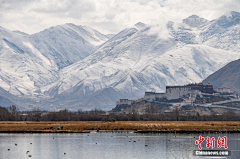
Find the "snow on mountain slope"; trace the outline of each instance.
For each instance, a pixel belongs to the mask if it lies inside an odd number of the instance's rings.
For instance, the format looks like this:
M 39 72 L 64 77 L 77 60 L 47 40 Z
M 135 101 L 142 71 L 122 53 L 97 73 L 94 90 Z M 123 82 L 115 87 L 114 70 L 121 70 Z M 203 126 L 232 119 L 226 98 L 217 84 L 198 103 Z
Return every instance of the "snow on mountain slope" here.
M 203 44 L 216 48 L 233 51 L 238 52 L 240 52 L 240 13 L 236 12 L 230 12 L 226 14 L 217 19 L 212 21 L 206 26 L 205 26 L 204 30 L 201 34 L 201 35 L 203 38 Z
M 2 88 L 14 95 L 29 98 L 33 98 L 39 96 L 46 96 L 41 92 L 41 88 L 53 83 L 59 78 L 59 69 L 69 65 L 86 57 L 99 45 L 105 42 L 108 38 L 97 31 L 85 26 L 77 26 L 73 24 L 65 24 L 65 25 L 53 27 L 33 35 L 28 35 L 18 31 L 10 31 L 1 27 L 0 28 L 0 83 Z
M 236 25 L 238 26 L 234 26 L 229 29 L 229 28 L 224 31 L 223 31 L 220 33 L 215 34 L 212 38 L 205 42 L 203 44 L 216 48 L 227 50 L 233 51 L 236 52 L 240 52 L 240 25 Z
M 171 31 L 171 35 L 175 38 L 185 43 L 190 44 L 201 44 L 209 46 L 220 49 L 228 50 L 236 52 L 239 52 L 240 47 L 240 13 L 232 11 L 231 11 L 216 19 L 211 21 L 206 20 L 195 15 L 193 15 L 183 20 L 183 24 L 180 24 L 177 29 L 175 29 L 171 26 L 175 23 L 171 22 L 168 27 Z
M 199 27 L 209 22 L 207 21 L 209 20 L 207 20 L 196 15 L 192 15 L 192 16 L 187 17 L 189 18 L 183 19 L 183 23 L 184 23 L 191 27 L 196 28 L 194 27 Z
M 48 59 L 53 61 L 57 64 L 60 69 L 76 62 L 86 57 L 92 53 L 98 45 L 103 43 L 108 40 L 108 37 L 89 27 L 83 26 L 78 26 L 70 23 L 63 25 L 55 26 L 35 34 L 29 36 L 29 38 L 36 48 L 38 48 L 42 54 L 48 58 Z
M 164 91 L 166 85 L 185 84 L 192 82 L 199 82 L 228 62 L 240 58 L 240 54 L 236 53 L 213 48 L 201 45 L 197 46 L 193 45 L 187 45 L 179 49 L 174 49 L 155 57 L 155 59 L 149 60 L 151 59 L 139 61 L 139 65 L 130 64 L 134 61 L 129 62 L 129 59 L 123 56 L 109 61 L 101 62 L 105 60 L 102 60 L 84 69 L 74 70 L 74 73 L 64 77 L 52 91 L 58 90 L 60 94 L 71 94 L 72 98 L 76 97 L 80 98 L 85 96 L 88 97 L 96 92 L 106 91 L 105 88 L 113 88 L 118 96 L 128 98 L 138 98 L 142 96 L 145 91 L 155 91 L 160 92 Z M 88 105 L 93 107 L 94 103 L 97 99 L 95 97 L 94 100 L 88 100 Z M 112 107 L 116 101 L 112 101 Z M 128 65 L 124 64 L 128 61 Z M 70 83 L 70 85 L 64 85 Z
M 166 85 L 185 84 L 192 82 L 199 82 L 229 62 L 240 58 L 239 53 L 240 31 L 240 13 L 234 12 L 230 12 L 214 20 L 208 21 L 195 15 L 189 17 L 183 20 L 182 24 L 174 24 L 174 22 L 169 22 L 165 29 L 158 26 L 151 26 L 140 22 L 130 28 L 127 28 L 110 38 L 90 28 L 82 26 L 77 26 L 73 24 L 66 24 L 50 28 L 33 35 L 23 35 L 0 28 L 0 84 L 3 89 L 15 95 L 10 100 L 17 104 L 16 96 L 25 96 L 28 105 L 35 105 L 42 107 L 46 105 L 51 107 L 47 109 L 57 109 L 67 108 L 76 110 L 80 107 L 86 109 L 90 109 L 95 107 L 109 109 L 114 106 L 116 101 L 120 98 L 137 98 L 142 97 L 145 91 L 164 91 Z M 33 97 L 37 97 L 41 96 L 43 99 L 51 97 L 51 99 L 43 100 L 28 100 Z M 0 96 L 6 97 L 6 92 L 0 93 Z
M 219 48 L 227 50 L 237 51 L 239 39 L 240 19 L 240 13 L 231 11 L 233 12 L 229 12 L 215 20 L 210 21 L 209 23 L 202 27 L 202 31 L 201 36 L 203 40 L 202 42 L 206 45 L 212 46 L 216 48 Z
M 124 30 L 102 45 L 96 52 L 85 59 L 78 62 L 66 68 L 61 71 L 61 77 L 60 82 L 53 86 L 54 90 L 49 92 L 56 92 L 56 88 L 58 93 L 59 94 L 73 87 L 77 85 L 75 84 L 82 85 L 81 81 L 84 79 L 89 78 L 89 81 L 83 81 L 90 84 L 95 88 L 90 87 L 87 89 L 82 90 L 84 94 L 88 94 L 109 86 L 109 84 L 116 83 L 130 70 L 149 63 L 149 61 L 162 54 L 168 50 L 176 46 L 177 42 L 173 39 L 165 40 L 159 39 L 157 35 L 152 35 L 148 33 L 150 28 L 146 27 L 146 28 L 138 30 L 135 28 L 129 28 Z M 113 77 L 111 82 L 109 82 L 109 77 Z M 113 76 L 112 73 L 116 73 L 116 76 Z
M 28 36 L 29 34 L 16 30 L 12 32 L 19 34 L 18 35 L 24 36 Z
M 39 105 L 40 101 L 48 98 L 48 96 L 42 92 L 42 88 L 50 85 L 59 79 L 59 70 L 63 67 L 67 66 L 88 56 L 99 45 L 105 42 L 109 38 L 97 31 L 85 26 L 77 26 L 73 24 L 65 24 L 65 25 L 53 27 L 36 34 L 32 35 L 25 34 L 19 31 L 11 31 L 1 27 L 0 28 L 0 96 L 9 100 L 18 105 L 24 109 L 28 109 L 30 105 Z M 3 105 L 6 100 L 3 100 L 2 103 Z
M 214 48 L 202 45 L 187 45 L 179 49 L 176 49 L 169 51 L 162 55 L 158 57 L 152 62 L 148 65 L 144 66 L 140 69 L 141 75 L 146 76 L 147 83 L 155 83 L 149 90 L 157 91 L 164 90 L 166 85 L 181 85 L 186 84 L 190 82 L 199 82 L 206 78 L 210 74 L 223 66 L 230 61 L 240 58 L 240 55 L 237 53 Z
M 71 99 L 72 103 L 77 103 L 83 106 L 87 105 L 92 106 L 97 105 L 96 101 L 101 99 L 93 98 L 97 92 L 106 92 L 106 89 L 112 88 L 115 94 L 123 98 L 137 98 L 142 97 L 145 91 L 155 91 L 159 92 L 164 91 L 166 85 L 182 84 L 186 84 L 190 82 L 199 82 L 201 81 L 213 72 L 217 70 L 230 61 L 240 58 L 240 54 L 230 51 L 223 50 L 196 43 L 195 37 L 187 40 L 180 40 L 187 36 L 179 33 L 186 33 L 190 29 L 180 28 L 177 30 L 170 30 L 171 37 L 164 39 L 160 38 L 157 33 L 152 35 L 151 26 L 127 28 L 102 45 L 90 56 L 70 66 L 63 69 L 60 74 L 60 80 L 53 84 L 50 89 L 45 87 L 45 91 L 52 96 L 59 97 L 63 99 L 68 99 L 67 95 L 71 95 Z M 83 100 L 85 97 L 88 102 L 83 105 L 77 98 Z M 109 103 L 101 106 L 106 107 L 115 104 L 115 100 Z M 194 29 L 190 30 L 190 34 L 195 34 Z
M 116 35 L 114 34 L 107 34 L 106 37 L 107 35 L 108 39 L 110 39 Z
M 32 97 L 39 94 L 40 88 L 49 84 L 56 80 L 58 77 L 58 70 L 55 64 L 47 59 L 39 50 L 34 47 L 28 39 L 15 33 L 1 27 L 0 28 L 0 85 L 3 89 L 9 92 L 14 95 Z

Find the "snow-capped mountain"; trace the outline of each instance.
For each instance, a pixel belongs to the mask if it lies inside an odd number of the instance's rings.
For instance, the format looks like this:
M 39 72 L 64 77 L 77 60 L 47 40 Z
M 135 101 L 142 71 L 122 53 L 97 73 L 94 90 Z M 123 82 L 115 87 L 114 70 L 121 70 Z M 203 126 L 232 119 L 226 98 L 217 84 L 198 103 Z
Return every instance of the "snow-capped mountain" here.
M 216 71 L 227 63 L 240 58 L 239 53 L 229 49 L 221 49 L 208 44 L 208 40 L 212 40 L 206 32 L 211 27 L 221 18 L 212 21 L 208 21 L 196 16 L 191 16 L 186 19 L 175 29 L 173 21 L 167 25 L 169 36 L 165 37 L 159 36 L 158 32 L 154 32 L 156 26 L 149 26 L 142 23 L 138 23 L 131 28 L 127 28 L 119 33 L 99 47 L 93 54 L 82 60 L 61 70 L 60 73 L 60 80 L 46 89 L 48 94 L 55 97 L 60 97 L 66 101 L 71 101 L 71 105 L 80 105 L 84 107 L 92 108 L 98 106 L 104 108 L 114 106 L 116 99 L 110 103 L 110 98 L 99 96 L 100 92 L 107 94 L 113 94 L 119 98 L 137 98 L 142 97 L 145 91 L 155 91 L 160 92 L 164 91 L 166 85 L 185 84 L 192 82 L 200 82 L 212 73 Z M 239 27 L 238 23 L 232 22 L 235 24 L 226 29 L 230 30 L 234 27 Z M 106 93 L 109 89 L 112 93 Z M 230 14 L 235 14 L 235 12 L 231 12 Z M 68 97 L 71 93 L 71 99 Z M 217 34 L 222 34 L 222 31 Z
M 189 26 L 194 28 L 199 27 L 209 22 L 209 21 L 196 15 L 193 15 L 185 19 L 183 19 L 183 23 L 188 25 Z
M 185 84 L 192 82 L 199 82 L 229 62 L 240 58 L 239 46 L 240 13 L 234 12 L 230 12 L 216 19 L 209 21 L 196 15 L 193 15 L 183 20 L 182 24 L 176 24 L 170 21 L 164 29 L 159 25 L 152 26 L 140 22 L 133 26 L 125 29 L 114 35 L 107 36 L 87 27 L 68 24 L 52 27 L 36 34 L 30 35 L 23 35 L 0 28 L 0 59 L 1 63 L 0 78 L 1 86 L 4 91 L 0 92 L 0 96 L 6 97 L 6 94 L 10 92 L 14 96 L 9 99 L 15 102 L 18 96 L 23 97 L 28 105 L 43 107 L 45 109 L 60 109 L 64 108 L 73 109 L 83 108 L 84 109 L 91 109 L 95 107 L 109 109 L 115 106 L 115 102 L 121 98 L 137 98 L 142 97 L 145 91 L 155 91 L 160 92 L 164 91 L 166 85 Z
M 60 69 L 76 62 L 86 57 L 92 53 L 98 45 L 103 43 L 108 40 L 108 37 L 93 29 L 89 27 L 85 26 L 79 26 L 69 23 L 68 24 L 52 27 L 35 34 L 29 36 L 29 38 L 35 47 L 45 56 L 50 60 L 54 61 Z
M 240 13 L 236 12 L 230 12 L 214 20 L 213 20 L 203 28 L 203 32 L 201 34 L 203 41 L 204 44 L 212 47 L 237 52 L 239 52 L 240 48 Z
M 32 99 L 40 100 L 42 98 L 46 99 L 48 95 L 44 95 L 41 89 L 53 83 L 59 79 L 59 70 L 62 68 L 82 59 L 87 56 L 99 45 L 106 41 L 108 38 L 97 31 L 85 26 L 78 26 L 71 24 L 65 24 L 65 25 L 53 27 L 36 34 L 31 35 L 25 34 L 19 31 L 11 31 L 4 28 L 0 27 L 0 87 L 14 96 L 15 101 L 20 101 L 15 96 L 20 98 L 21 100 Z M 6 94 L 0 91 L 0 95 Z
M 144 91 L 152 91 L 163 92 L 166 85 L 185 84 L 191 82 L 200 82 L 210 74 L 215 71 L 229 61 L 229 57 L 238 59 L 240 55 L 226 51 L 213 48 L 206 46 L 201 46 L 187 45 L 181 48 L 169 51 L 152 59 L 148 59 L 145 56 L 146 61 L 143 60 L 139 61 L 130 60 L 126 54 L 118 55 L 118 58 L 110 60 L 106 58 L 101 60 L 101 62 L 96 63 L 86 68 L 79 67 L 79 69 L 73 68 L 66 68 L 65 72 L 62 75 L 61 81 L 51 89 L 51 93 L 59 93 L 59 99 L 64 99 L 63 106 L 65 101 L 71 101 L 72 105 L 74 105 L 76 101 L 78 105 L 82 105 L 85 109 L 89 108 L 93 108 L 98 104 L 104 108 L 110 107 L 120 98 L 131 98 L 135 99 L 143 96 Z M 75 70 L 73 74 L 66 72 L 72 72 L 71 69 Z M 129 65 L 125 65 L 125 63 L 129 63 Z M 111 103 L 110 99 L 114 99 Z
M 31 98 L 35 95 L 39 95 L 40 88 L 54 82 L 58 79 L 58 69 L 55 63 L 46 58 L 28 39 L 22 36 L 3 28 L 0 28 L 0 86 L 5 90 L 14 95 L 27 97 Z

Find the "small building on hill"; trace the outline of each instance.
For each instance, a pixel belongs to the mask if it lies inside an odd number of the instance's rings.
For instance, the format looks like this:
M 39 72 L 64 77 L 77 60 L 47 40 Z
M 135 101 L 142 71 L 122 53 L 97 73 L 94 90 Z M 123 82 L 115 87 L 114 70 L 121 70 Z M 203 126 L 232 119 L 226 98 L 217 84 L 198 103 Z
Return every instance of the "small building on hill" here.
M 125 99 L 120 99 L 119 102 L 118 100 L 116 104 L 119 105 L 131 105 L 134 101 L 133 100 Z

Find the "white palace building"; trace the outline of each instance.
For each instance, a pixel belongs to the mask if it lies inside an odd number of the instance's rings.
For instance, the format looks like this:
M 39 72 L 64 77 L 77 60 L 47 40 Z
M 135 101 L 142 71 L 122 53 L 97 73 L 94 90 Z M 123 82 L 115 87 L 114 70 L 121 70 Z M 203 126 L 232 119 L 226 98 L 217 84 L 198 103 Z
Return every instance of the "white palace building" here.
M 145 92 L 145 94 L 143 98 L 136 100 L 120 99 L 120 101 L 117 101 L 117 105 L 130 105 L 135 102 L 142 101 L 140 100 L 154 101 L 159 99 L 163 99 L 172 100 L 182 98 L 191 98 L 191 97 L 195 98 L 197 95 L 202 96 L 202 94 L 206 94 L 223 93 L 232 93 L 230 89 L 228 88 L 213 88 L 213 85 L 209 84 L 204 85 L 203 83 L 195 83 L 186 85 L 182 86 L 166 86 L 166 92 L 164 93 L 149 92 Z

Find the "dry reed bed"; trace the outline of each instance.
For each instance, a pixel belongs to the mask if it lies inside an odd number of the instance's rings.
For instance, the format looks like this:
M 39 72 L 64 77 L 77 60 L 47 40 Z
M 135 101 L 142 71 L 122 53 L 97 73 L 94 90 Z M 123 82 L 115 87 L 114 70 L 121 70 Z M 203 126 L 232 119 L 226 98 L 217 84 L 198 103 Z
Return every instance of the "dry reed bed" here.
M 77 122 L 75 121 L 59 122 L 13 122 L 7 121 L 5 122 L 0 122 L 0 132 L 9 131 L 13 131 L 11 132 L 18 131 L 53 131 L 52 128 L 57 128 L 57 126 L 63 126 L 63 130 L 71 132 L 78 132 L 86 130 L 131 130 L 158 131 L 240 131 L 240 122 L 228 122 L 230 121 L 222 122 L 215 122 L 189 121 L 129 121 L 107 122 L 99 122 L 89 121 L 85 122 L 81 121 Z

